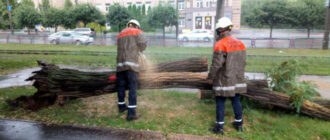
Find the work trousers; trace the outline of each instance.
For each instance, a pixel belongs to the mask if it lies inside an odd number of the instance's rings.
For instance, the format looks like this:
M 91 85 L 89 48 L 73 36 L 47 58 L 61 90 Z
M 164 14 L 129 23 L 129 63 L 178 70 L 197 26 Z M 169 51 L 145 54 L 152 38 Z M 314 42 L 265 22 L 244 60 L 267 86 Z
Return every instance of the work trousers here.
M 222 125 L 224 124 L 225 106 L 225 104 L 226 98 L 230 98 L 231 100 L 231 101 L 235 116 L 235 121 L 238 122 L 242 122 L 242 109 L 240 101 L 240 96 L 241 95 L 237 94 L 233 97 L 227 97 L 216 96 L 216 123 Z
M 118 105 L 125 105 L 125 96 L 126 96 L 125 92 L 128 87 L 129 91 L 129 103 L 127 107 L 128 107 L 128 114 L 132 114 L 129 112 L 135 112 L 135 110 L 137 106 L 137 94 L 138 78 L 138 73 L 134 71 L 128 70 L 127 71 L 123 71 L 119 72 L 116 73 L 117 81 L 118 102 Z

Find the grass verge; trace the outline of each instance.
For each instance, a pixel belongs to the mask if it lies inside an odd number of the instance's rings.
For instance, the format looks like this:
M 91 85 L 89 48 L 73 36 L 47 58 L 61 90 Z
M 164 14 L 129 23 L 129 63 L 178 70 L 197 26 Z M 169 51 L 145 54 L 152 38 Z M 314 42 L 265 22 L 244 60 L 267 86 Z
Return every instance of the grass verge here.
M 160 131 L 166 134 L 180 133 L 207 136 L 216 136 L 207 130 L 215 122 L 215 102 L 212 100 L 199 100 L 196 94 L 172 91 L 156 90 L 144 90 L 138 92 L 138 113 L 143 115 L 138 121 L 130 122 L 125 121 L 126 113 L 118 114 L 116 103 L 117 98 L 116 94 L 111 94 L 98 96 L 70 101 L 63 107 L 55 105 L 35 112 L 21 109 L 11 110 L 4 101 L 6 98 L 14 98 L 23 95 L 30 95 L 36 90 L 28 86 L 11 88 L 0 89 L 0 117 L 7 118 L 30 120 L 39 121 L 47 123 L 70 124 L 89 126 L 95 126 L 121 128 L 139 129 L 146 130 Z M 330 139 L 330 123 L 322 120 L 314 119 L 304 116 L 299 116 L 292 113 L 286 113 L 280 110 L 268 110 L 257 107 L 248 107 L 243 104 L 244 120 L 244 133 L 237 133 L 229 123 L 234 120 L 233 112 L 229 100 L 226 103 L 226 122 L 224 130 L 226 135 L 217 137 L 227 138 L 256 139 Z

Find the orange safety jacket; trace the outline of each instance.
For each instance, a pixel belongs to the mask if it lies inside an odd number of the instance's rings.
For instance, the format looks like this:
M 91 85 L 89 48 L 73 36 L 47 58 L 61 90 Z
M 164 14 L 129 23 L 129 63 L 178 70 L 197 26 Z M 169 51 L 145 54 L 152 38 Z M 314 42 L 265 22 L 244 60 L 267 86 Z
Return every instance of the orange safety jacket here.
M 222 38 L 215 44 L 214 49 L 212 63 L 208 76 L 208 79 L 213 80 L 213 89 L 215 96 L 232 97 L 237 93 L 247 93 L 247 85 L 245 81 L 244 75 L 246 62 L 246 49 L 244 44 L 239 40 L 227 34 Z
M 130 27 L 128 27 L 121 31 L 118 37 L 117 38 L 117 72 L 129 70 L 133 70 L 134 71 L 139 72 L 140 66 L 138 62 L 139 53 L 144 51 L 146 48 L 146 40 L 143 34 L 143 31 L 136 28 Z

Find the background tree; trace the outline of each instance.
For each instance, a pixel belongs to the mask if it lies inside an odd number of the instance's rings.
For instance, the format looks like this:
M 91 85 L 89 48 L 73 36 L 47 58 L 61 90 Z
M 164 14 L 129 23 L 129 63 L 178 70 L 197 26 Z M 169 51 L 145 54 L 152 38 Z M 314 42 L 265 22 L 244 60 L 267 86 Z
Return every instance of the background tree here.
M 0 0 L 0 29 L 9 29 L 10 27 L 9 18 L 8 13 L 6 0 Z M 16 0 L 9 0 L 10 5 L 14 11 L 14 8 L 15 10 L 18 5 Z
M 287 22 L 287 15 L 288 11 L 286 7 L 286 2 L 282 0 L 271 0 L 264 2 L 259 6 L 252 10 L 251 14 L 248 15 L 248 17 L 246 17 L 246 21 L 248 24 L 249 25 L 253 27 L 263 27 L 268 26 L 270 29 L 270 38 L 272 38 L 272 31 L 275 26 L 278 26 Z
M 48 10 L 44 12 L 43 16 L 44 18 L 43 22 L 45 27 L 51 27 L 55 28 L 55 32 L 57 32 L 58 26 L 59 26 L 63 23 L 62 19 L 63 21 L 63 14 L 59 9 L 53 8 L 49 8 Z
M 61 10 L 60 11 L 60 12 L 62 16 L 60 19 L 61 23 L 62 26 L 67 29 L 71 29 L 75 28 L 77 23 L 75 19 L 76 18 L 72 18 L 75 16 L 73 12 L 73 9 L 71 8 L 65 8 Z
M 74 16 L 74 20 L 75 18 L 76 22 L 83 22 L 85 27 L 88 23 L 93 22 L 102 18 L 103 15 L 101 13 L 96 7 L 89 4 L 80 4 L 76 6 L 75 7 L 73 10 Z
M 101 16 L 103 17 L 95 22 L 92 22 L 87 24 L 86 27 L 91 28 L 93 28 L 94 29 L 96 33 L 103 33 L 103 31 L 107 28 L 105 27 L 106 21 L 105 16 Z
M 142 9 L 141 13 L 142 11 L 142 16 L 145 16 L 146 14 L 146 8 L 145 4 L 143 4 Z
M 248 24 L 246 20 L 248 16 L 249 17 L 252 13 L 252 12 L 256 7 L 260 7 L 261 6 L 263 2 L 268 1 L 270 0 L 242 0 L 241 13 L 241 25 L 243 26 L 247 26 Z
M 13 15 L 14 20 L 16 24 L 17 25 L 22 28 L 26 27 L 27 29 L 28 27 L 28 34 L 30 34 L 30 29 L 34 29 L 37 24 L 41 23 L 41 16 L 38 12 L 34 7 L 34 5 L 32 1 L 28 0 L 23 0 L 18 7 L 14 10 Z
M 177 10 L 170 6 L 163 6 L 159 5 L 159 6 L 152 9 L 151 8 L 151 12 L 148 15 L 148 24 L 152 26 L 152 27 L 156 27 L 164 29 L 163 30 L 163 39 L 165 39 L 165 27 L 169 26 L 173 26 L 177 23 L 178 19 L 178 14 Z
M 287 17 L 289 18 L 288 22 L 292 27 L 301 28 L 307 29 L 307 34 L 308 38 L 310 37 L 310 33 L 311 29 L 317 28 L 321 29 L 323 28 L 323 24 L 319 24 L 324 22 L 325 18 L 325 14 L 326 8 L 324 5 L 324 0 L 297 0 L 299 1 L 289 4 L 288 3 L 289 14 Z
M 70 1 L 72 0 L 65 0 L 64 8 L 72 8 L 73 6 L 72 2 Z
M 49 0 L 42 0 L 42 4 L 39 5 L 40 12 L 41 11 L 43 12 L 46 11 L 50 8 L 51 8 Z
M 118 33 L 119 32 L 125 27 L 126 27 L 127 22 L 132 18 L 127 9 L 123 7 L 118 4 L 115 4 L 109 7 L 109 11 L 107 15 L 106 16 L 107 21 L 110 23 L 112 29 L 118 28 L 117 29 Z

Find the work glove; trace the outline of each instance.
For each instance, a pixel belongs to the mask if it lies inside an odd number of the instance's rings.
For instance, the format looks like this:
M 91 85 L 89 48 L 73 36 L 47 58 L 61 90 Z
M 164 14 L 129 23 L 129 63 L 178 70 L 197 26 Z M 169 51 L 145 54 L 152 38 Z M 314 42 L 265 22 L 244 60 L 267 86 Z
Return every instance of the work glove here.
M 109 78 L 109 80 L 107 81 L 111 82 L 115 82 L 116 80 L 116 75 L 110 75 Z

